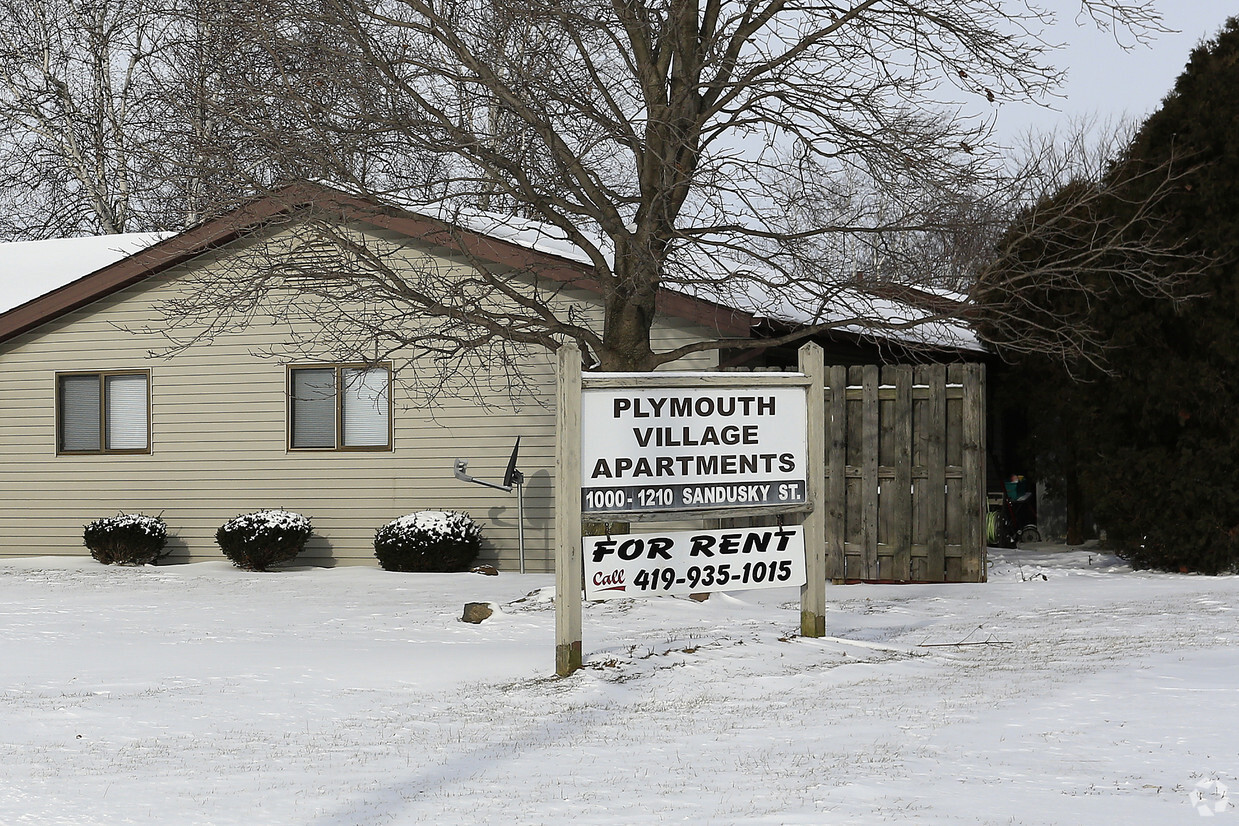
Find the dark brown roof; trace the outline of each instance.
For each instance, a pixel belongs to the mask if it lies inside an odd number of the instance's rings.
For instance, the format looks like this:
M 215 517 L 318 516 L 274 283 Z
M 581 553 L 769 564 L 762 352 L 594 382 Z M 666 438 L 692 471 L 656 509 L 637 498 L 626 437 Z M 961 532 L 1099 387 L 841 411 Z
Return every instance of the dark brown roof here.
M 562 257 L 454 226 L 404 209 L 383 205 L 318 184 L 298 183 L 254 199 L 222 215 L 199 224 L 0 315 L 0 343 L 208 251 L 227 244 L 261 226 L 304 209 L 327 210 L 345 220 L 359 220 L 495 264 L 524 270 L 601 294 L 601 289 L 590 267 Z M 748 337 L 754 319 L 751 314 L 663 289 L 658 296 L 659 312 L 719 331 L 719 335 Z

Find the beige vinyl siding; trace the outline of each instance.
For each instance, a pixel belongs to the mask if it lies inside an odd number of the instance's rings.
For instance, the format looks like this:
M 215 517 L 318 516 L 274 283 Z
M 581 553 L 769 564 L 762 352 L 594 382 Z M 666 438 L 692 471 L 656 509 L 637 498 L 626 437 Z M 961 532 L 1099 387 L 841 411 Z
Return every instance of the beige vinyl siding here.
M 409 391 L 397 363 L 393 395 L 392 450 L 369 452 L 290 452 L 287 447 L 286 361 L 254 354 L 279 348 L 286 336 L 282 328 L 261 323 L 163 359 L 147 355 L 160 347 L 161 337 L 138 332 L 158 322 L 158 304 L 175 295 L 188 266 L 209 273 L 227 249 L 152 278 L 0 345 L 0 556 L 83 555 L 82 528 L 89 520 L 122 512 L 160 513 L 169 525 L 171 562 L 223 559 L 213 540 L 215 528 L 236 514 L 266 508 L 294 509 L 310 517 L 316 533 L 299 564 L 373 564 L 373 532 L 392 518 L 424 508 L 466 511 L 483 526 L 484 560 L 514 570 L 517 563 L 516 495 L 456 481 L 451 471 L 454 458 L 468 459 L 470 475 L 498 483 L 517 435 L 522 436 L 520 466 L 525 475 L 525 533 L 529 571 L 551 570 L 554 462 L 553 360 L 550 353 L 535 353 L 519 369 L 537 380 L 545 405 L 530 397 L 519 408 L 484 409 L 471 401 L 443 397 L 431 409 Z M 57 372 L 150 370 L 151 442 L 149 455 L 56 455 L 55 408 Z M 660 349 L 707 334 L 684 323 L 662 321 L 655 342 Z M 713 352 L 676 364 L 674 369 L 700 369 L 716 363 Z M 575 300 L 594 301 L 582 292 Z M 438 261 L 449 269 L 458 262 Z

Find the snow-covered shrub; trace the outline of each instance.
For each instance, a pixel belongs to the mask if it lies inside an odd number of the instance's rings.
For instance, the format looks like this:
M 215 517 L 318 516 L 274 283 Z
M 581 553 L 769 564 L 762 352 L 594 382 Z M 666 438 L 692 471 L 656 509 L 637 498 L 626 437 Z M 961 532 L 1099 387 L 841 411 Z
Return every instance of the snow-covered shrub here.
M 216 532 L 215 538 L 223 553 L 239 568 L 255 571 L 267 571 L 271 565 L 292 560 L 302 551 L 312 532 L 310 520 L 299 513 L 277 510 L 264 510 L 237 516 L 225 522 Z
M 167 536 L 166 526 L 161 518 L 137 514 L 122 514 L 116 516 L 96 519 L 84 527 L 83 541 L 94 559 L 104 564 L 129 564 L 134 565 L 153 564 L 164 555 Z
M 436 511 L 424 511 L 399 517 L 376 531 L 374 544 L 376 556 L 385 570 L 407 572 L 453 572 L 467 570 L 479 553 L 481 541 L 481 529 L 468 515 L 456 512 Z

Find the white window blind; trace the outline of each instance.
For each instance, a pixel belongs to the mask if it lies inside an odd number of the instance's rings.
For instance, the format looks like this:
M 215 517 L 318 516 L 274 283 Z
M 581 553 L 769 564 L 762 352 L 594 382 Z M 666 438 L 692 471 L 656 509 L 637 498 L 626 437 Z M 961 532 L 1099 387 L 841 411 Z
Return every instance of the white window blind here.
M 98 375 L 62 376 L 60 380 L 60 450 L 68 452 L 77 451 L 100 451 L 100 384 Z
M 389 441 L 389 373 L 386 367 L 370 368 L 342 368 L 341 403 L 345 446 L 356 447 L 371 447 L 386 446 Z
M 105 376 L 106 400 L 106 446 L 108 450 L 145 450 L 148 445 L 148 399 L 146 374 Z
M 336 372 L 335 368 L 294 369 L 291 374 L 291 447 L 296 448 L 336 448 Z

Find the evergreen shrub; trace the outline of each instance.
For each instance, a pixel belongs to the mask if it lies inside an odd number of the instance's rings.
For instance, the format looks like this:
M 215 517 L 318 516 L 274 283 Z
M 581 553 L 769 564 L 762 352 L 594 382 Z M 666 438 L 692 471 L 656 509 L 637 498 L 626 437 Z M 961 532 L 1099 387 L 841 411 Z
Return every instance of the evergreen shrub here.
M 399 517 L 376 531 L 374 543 L 376 556 L 384 570 L 406 572 L 455 572 L 467 570 L 479 554 L 481 543 L 481 528 L 467 514 L 442 511 L 424 511 Z
M 1021 405 L 1030 424 L 1037 473 L 1069 506 L 1077 540 L 1089 512 L 1113 549 L 1138 568 L 1217 574 L 1239 573 L 1239 414 L 1239 255 L 1235 255 L 1239 223 L 1239 18 L 1230 18 L 1216 37 L 1198 45 L 1162 106 L 1145 121 L 1099 182 L 1077 181 L 1067 186 L 1095 188 L 1108 196 L 1073 229 L 1040 235 L 1018 228 L 1011 236 L 1014 283 L 1027 285 L 1029 271 L 1046 282 L 1042 290 L 1021 288 L 1027 303 L 1012 310 L 1031 329 L 1063 319 L 1080 322 L 1070 334 L 1103 343 L 1104 368 L 1081 356 L 1059 365 L 1056 358 L 1005 353 L 1020 362 L 1007 396 Z M 1127 227 L 1122 240 L 1134 249 L 1166 249 L 1132 269 L 1127 258 L 1086 255 L 1092 234 L 1108 227 Z M 1031 212 L 1049 227 L 1073 226 L 1055 217 L 1051 199 Z M 1088 291 L 1061 288 L 1072 270 Z
M 294 559 L 303 549 L 312 532 L 311 520 L 298 513 L 280 510 L 264 510 L 240 515 L 227 521 L 216 531 L 215 538 L 223 553 L 238 568 L 254 571 L 267 571 L 273 565 Z
M 137 514 L 122 514 L 116 516 L 96 519 L 84 527 L 83 541 L 94 559 L 104 564 L 119 564 L 136 565 L 153 564 L 165 555 L 164 550 L 167 537 L 166 525 L 161 518 Z

